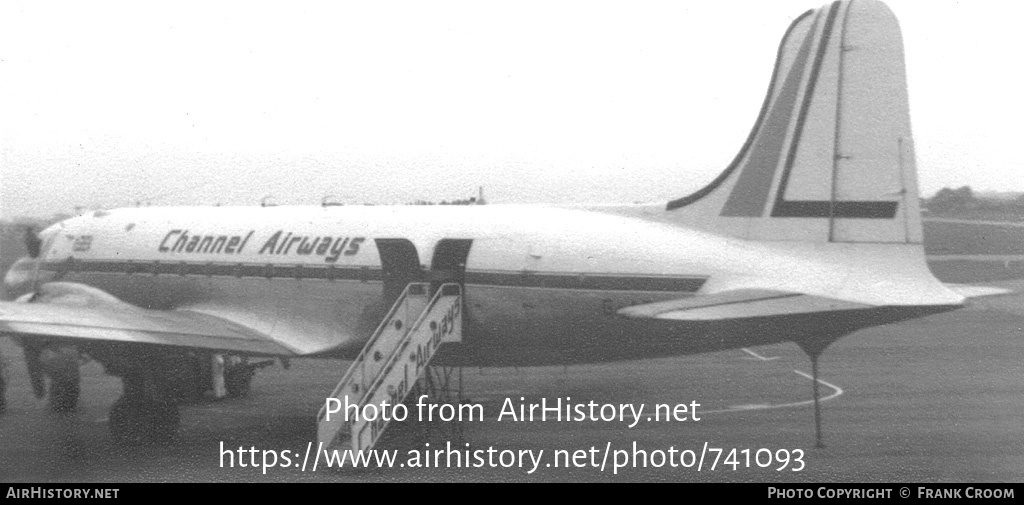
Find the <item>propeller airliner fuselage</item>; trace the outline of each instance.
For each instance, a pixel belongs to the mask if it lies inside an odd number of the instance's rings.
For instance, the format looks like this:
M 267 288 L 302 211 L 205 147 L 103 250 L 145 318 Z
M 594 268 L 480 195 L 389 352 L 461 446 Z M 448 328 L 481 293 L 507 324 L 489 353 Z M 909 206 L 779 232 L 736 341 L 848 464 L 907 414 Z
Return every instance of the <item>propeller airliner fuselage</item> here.
M 166 357 L 188 352 L 262 356 L 355 358 L 410 282 L 461 285 L 462 342 L 442 345 L 434 362 L 455 365 L 553 365 L 680 355 L 789 341 L 797 342 L 814 360 L 830 342 L 857 329 L 960 307 L 965 298 L 934 278 L 925 264 L 900 32 L 891 11 L 875 0 L 834 2 L 798 17 L 784 36 L 764 106 L 746 143 L 723 174 L 701 191 L 665 204 L 573 207 L 511 205 L 132 208 L 90 212 L 47 228 L 38 258 L 26 258 L 8 274 L 7 285 L 27 293 L 19 301 L 0 304 L 0 329 L 29 347 L 53 343 L 76 346 L 125 380 L 125 403 L 167 402 L 158 392 L 177 372 Z

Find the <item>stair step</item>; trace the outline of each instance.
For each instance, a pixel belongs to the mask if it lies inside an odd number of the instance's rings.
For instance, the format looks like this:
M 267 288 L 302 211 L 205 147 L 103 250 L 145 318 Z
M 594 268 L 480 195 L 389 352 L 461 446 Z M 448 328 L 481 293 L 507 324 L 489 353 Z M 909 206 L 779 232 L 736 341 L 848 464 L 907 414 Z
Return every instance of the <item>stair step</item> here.
M 442 343 L 461 341 L 462 323 L 462 304 L 461 287 L 457 284 L 443 284 L 428 302 L 429 284 L 413 283 L 406 287 L 337 386 L 331 396 L 338 401 L 339 411 L 327 416 L 327 405 L 319 411 L 318 438 L 325 448 L 347 446 L 357 450 L 372 449 L 389 424 L 378 413 L 383 402 L 392 407 L 403 402 L 416 382 L 421 377 Z M 345 405 L 358 405 L 360 413 L 378 412 L 374 420 L 368 420 L 361 416 L 351 422 L 345 422 Z M 379 408 L 363 410 L 368 404 Z

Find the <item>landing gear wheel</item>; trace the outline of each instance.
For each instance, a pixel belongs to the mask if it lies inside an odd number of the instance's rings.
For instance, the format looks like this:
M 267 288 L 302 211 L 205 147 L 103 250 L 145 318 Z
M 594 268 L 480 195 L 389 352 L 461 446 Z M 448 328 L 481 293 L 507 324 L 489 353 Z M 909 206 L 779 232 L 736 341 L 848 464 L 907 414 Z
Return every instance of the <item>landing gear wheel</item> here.
M 226 367 L 224 375 L 225 388 L 229 397 L 235 398 L 246 396 L 250 393 L 252 380 L 255 372 L 255 368 L 247 363 L 243 362 L 238 364 Z
M 169 441 L 175 437 L 180 423 L 180 414 L 177 404 L 144 399 L 130 399 L 123 396 L 112 406 L 109 416 L 109 427 L 112 437 L 119 443 L 133 445 L 148 443 Z
M 49 387 L 50 406 L 51 410 L 55 412 L 71 412 L 76 409 L 80 393 L 80 384 L 79 380 L 59 380 L 53 379 Z
M 70 412 L 76 410 L 80 392 L 80 384 L 79 355 L 76 349 L 72 347 L 58 347 L 44 352 L 44 365 L 46 373 L 50 378 L 49 397 L 50 409 L 55 412 Z

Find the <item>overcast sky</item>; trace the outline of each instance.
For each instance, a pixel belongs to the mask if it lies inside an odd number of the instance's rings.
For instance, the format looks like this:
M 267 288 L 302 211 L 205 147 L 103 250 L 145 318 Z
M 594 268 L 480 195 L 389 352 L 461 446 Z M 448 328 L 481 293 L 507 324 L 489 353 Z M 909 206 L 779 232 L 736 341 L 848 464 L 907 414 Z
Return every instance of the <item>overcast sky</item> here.
M 763 99 L 780 37 L 794 18 L 820 1 L 675 2 L 238 2 L 2 2 L 0 11 L 0 215 L 46 215 L 80 206 L 124 207 L 144 199 L 160 205 L 255 204 L 267 194 L 278 204 L 318 204 L 326 194 L 342 202 L 396 203 L 472 196 L 481 184 L 492 203 L 666 201 L 704 186 L 728 164 L 746 137 Z M 1020 54 L 1024 46 L 1020 1 L 888 1 L 903 26 L 920 183 L 926 196 L 945 186 L 970 185 L 978 190 L 1024 190 L 1024 78 Z

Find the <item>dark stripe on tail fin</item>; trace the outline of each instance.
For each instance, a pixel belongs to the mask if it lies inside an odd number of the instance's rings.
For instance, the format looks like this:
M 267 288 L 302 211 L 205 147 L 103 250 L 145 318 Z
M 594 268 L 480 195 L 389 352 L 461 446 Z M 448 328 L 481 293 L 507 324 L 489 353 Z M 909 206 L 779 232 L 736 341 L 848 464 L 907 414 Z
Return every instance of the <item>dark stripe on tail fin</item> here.
M 666 203 L 667 219 L 683 225 L 750 240 L 824 242 L 919 243 L 921 236 L 917 183 L 907 92 L 902 38 L 897 19 L 884 4 L 876 0 L 840 0 L 799 16 L 790 26 L 780 45 L 769 89 L 754 127 L 735 159 L 712 183 L 694 194 Z
M 678 209 L 694 203 L 715 190 L 738 168 L 754 141 L 768 112 L 782 62 L 786 43 L 792 32 L 800 23 L 803 19 L 815 13 L 813 9 L 805 12 L 799 16 L 791 23 L 781 41 L 778 49 L 775 63 L 767 92 L 758 116 L 742 147 L 728 167 L 707 186 L 689 195 L 668 202 L 666 206 L 667 211 Z
M 810 218 L 848 218 L 871 219 L 891 219 L 895 217 L 899 202 L 889 201 L 778 201 L 773 209 L 771 217 Z
M 726 217 L 762 217 L 784 150 L 788 128 L 797 109 L 797 99 L 799 95 L 810 51 L 814 41 L 812 36 L 807 36 L 804 40 L 767 117 L 762 126 L 748 158 L 748 162 L 738 176 L 737 181 L 723 207 L 720 215 Z M 818 24 L 817 19 L 811 29 L 811 34 L 816 31 Z

